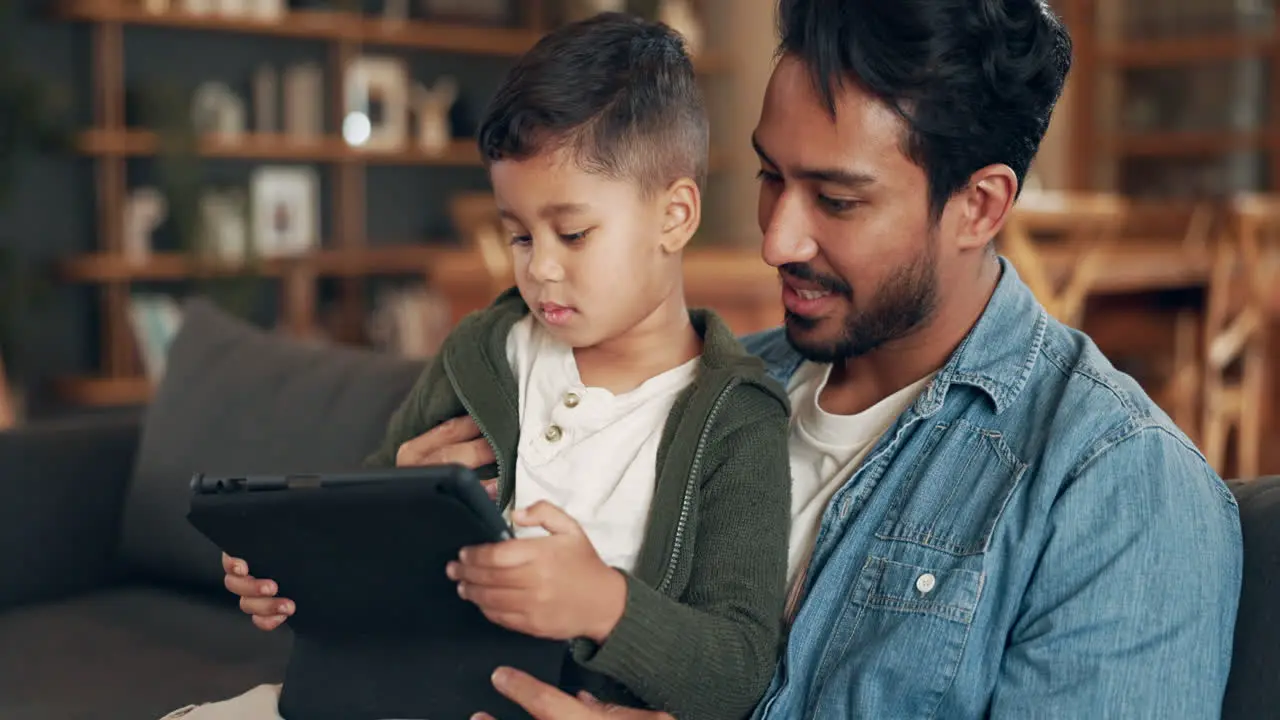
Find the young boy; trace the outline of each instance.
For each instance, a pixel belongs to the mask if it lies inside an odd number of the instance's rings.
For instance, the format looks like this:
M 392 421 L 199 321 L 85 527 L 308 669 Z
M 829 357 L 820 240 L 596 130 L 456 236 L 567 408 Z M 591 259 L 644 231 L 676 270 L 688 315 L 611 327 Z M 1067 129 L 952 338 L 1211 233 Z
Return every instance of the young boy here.
M 682 718 L 739 718 L 750 713 L 774 673 L 785 595 L 789 514 L 788 409 L 785 393 L 739 345 L 731 331 L 712 312 L 687 310 L 682 291 L 681 253 L 699 225 L 707 149 L 707 119 L 691 64 L 677 35 L 663 25 L 609 13 L 552 32 L 515 65 L 493 100 L 479 130 L 479 142 L 513 252 L 517 287 L 460 323 L 391 421 L 386 439 L 369 463 L 391 467 L 405 443 L 451 418 L 471 414 L 497 457 L 497 498 L 517 526 L 516 540 L 468 550 L 443 569 L 492 621 L 518 631 L 571 642 L 574 671 L 565 684 L 613 702 L 664 709 Z M 228 559 L 228 575 L 249 575 L 242 561 Z

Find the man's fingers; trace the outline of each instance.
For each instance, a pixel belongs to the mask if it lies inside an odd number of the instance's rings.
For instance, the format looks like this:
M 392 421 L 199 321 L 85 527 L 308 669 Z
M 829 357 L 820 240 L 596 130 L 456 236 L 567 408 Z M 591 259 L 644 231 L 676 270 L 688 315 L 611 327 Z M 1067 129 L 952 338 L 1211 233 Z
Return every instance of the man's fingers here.
M 600 713 L 589 708 L 574 697 L 523 672 L 509 668 L 500 668 L 493 674 L 492 681 L 494 686 L 501 694 L 522 707 L 537 720 L 590 720 L 601 717 Z
M 498 498 L 498 487 L 496 479 L 482 480 L 481 484 L 490 499 L 496 501 Z
M 435 451 L 424 457 L 421 464 L 425 465 L 458 464 L 473 469 L 479 468 L 494 462 L 495 458 L 492 448 L 484 437 L 473 440 L 449 445 Z
M 295 607 L 291 600 L 276 598 L 258 598 L 242 597 L 239 604 L 242 612 L 256 616 L 268 617 L 276 615 L 282 615 L 287 616 L 293 614 Z
M 553 535 L 574 535 L 582 533 L 581 526 L 563 510 L 554 504 L 544 501 L 539 501 L 528 507 L 514 512 L 513 519 L 517 524 L 528 527 L 540 526 Z
M 481 434 L 474 420 L 469 416 L 462 416 L 445 422 L 402 444 L 397 452 L 397 465 L 421 465 L 425 459 L 443 448 L 481 438 Z

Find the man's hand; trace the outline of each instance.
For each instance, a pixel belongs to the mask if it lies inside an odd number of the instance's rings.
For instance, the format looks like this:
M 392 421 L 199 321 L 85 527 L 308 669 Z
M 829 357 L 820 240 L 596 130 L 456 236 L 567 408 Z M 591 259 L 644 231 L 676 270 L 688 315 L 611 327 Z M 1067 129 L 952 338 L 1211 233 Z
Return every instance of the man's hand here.
M 445 571 L 451 579 L 459 582 L 458 591 L 462 597 L 476 604 L 492 622 L 522 633 L 557 640 L 566 640 L 583 637 L 602 644 L 612 632 L 625 610 L 627 588 L 624 575 L 602 562 L 580 525 L 562 510 L 549 503 L 539 502 L 526 509 L 515 512 L 513 518 L 518 525 L 544 527 L 551 535 L 547 537 L 520 539 L 462 549 L 459 561 L 449 563 Z
M 240 597 L 240 609 L 251 616 L 253 623 L 262 630 L 273 630 L 286 621 L 287 617 L 293 614 L 295 606 L 291 600 L 275 597 L 279 587 L 272 580 L 250 577 L 247 563 L 243 560 L 229 556 L 224 552 L 221 557 L 225 575 L 224 584 L 227 589 Z
M 492 680 L 494 687 L 503 695 L 524 709 L 536 720 L 675 720 L 668 714 L 607 705 L 584 693 L 575 698 L 523 672 L 508 668 L 499 668 L 494 674 Z M 496 720 L 491 715 L 480 713 L 473 716 L 471 720 Z
M 445 422 L 417 437 L 402 444 L 397 450 L 396 467 L 416 467 L 441 464 L 458 464 L 475 469 L 495 462 L 494 451 L 471 416 L 462 416 Z M 496 499 L 497 491 L 496 479 L 482 482 L 491 499 Z

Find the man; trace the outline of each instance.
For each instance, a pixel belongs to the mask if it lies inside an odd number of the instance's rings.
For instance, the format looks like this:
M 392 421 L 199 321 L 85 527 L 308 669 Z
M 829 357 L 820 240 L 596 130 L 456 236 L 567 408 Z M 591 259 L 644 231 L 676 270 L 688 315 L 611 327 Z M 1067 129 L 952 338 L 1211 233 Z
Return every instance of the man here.
M 753 139 L 761 163 L 759 212 L 764 258 L 782 277 L 786 327 L 745 339 L 787 389 L 795 412 L 790 448 L 793 485 L 792 553 L 799 569 L 788 609 L 789 634 L 775 677 L 754 717 L 1096 717 L 1205 718 L 1218 716 L 1229 665 L 1241 563 L 1238 511 L 1228 490 L 1193 446 L 1130 378 L 1116 371 L 1086 337 L 1053 321 L 991 244 L 1007 217 L 1058 99 L 1070 62 L 1070 39 L 1041 0 L 783 0 L 780 7 L 781 49 Z M 654 717 L 638 711 L 610 712 L 508 670 L 497 672 L 494 685 L 541 718 Z M 405 462 L 461 461 L 480 466 L 493 458 L 471 423 L 457 420 L 405 445 Z

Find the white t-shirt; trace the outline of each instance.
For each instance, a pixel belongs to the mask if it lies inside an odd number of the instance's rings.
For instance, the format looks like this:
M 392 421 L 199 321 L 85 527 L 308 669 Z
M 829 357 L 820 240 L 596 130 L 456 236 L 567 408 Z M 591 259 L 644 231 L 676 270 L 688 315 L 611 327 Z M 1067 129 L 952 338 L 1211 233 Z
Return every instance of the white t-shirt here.
M 507 339 L 507 354 L 518 383 L 521 437 L 517 450 L 513 508 L 524 508 L 542 499 L 558 505 L 581 525 L 605 564 L 631 571 L 643 540 L 656 481 L 657 451 L 669 413 L 678 394 L 696 378 L 699 362 L 697 358 L 647 380 L 637 388 L 620 395 L 582 384 L 572 349 L 551 336 L 531 315 L 516 324 Z M 516 537 L 539 537 L 547 533 L 540 528 L 515 527 Z
M 933 375 L 927 376 L 890 395 L 864 411 L 853 415 L 834 415 L 820 408 L 818 400 L 829 378 L 832 365 L 804 362 L 792 377 L 787 389 L 792 406 L 791 429 L 789 441 L 790 467 L 792 478 L 792 521 L 789 545 L 788 577 L 793 589 L 789 607 L 800 598 L 798 594 L 825 510 L 832 497 L 858 467 L 883 434 L 918 396 Z

